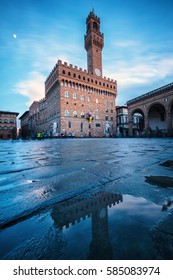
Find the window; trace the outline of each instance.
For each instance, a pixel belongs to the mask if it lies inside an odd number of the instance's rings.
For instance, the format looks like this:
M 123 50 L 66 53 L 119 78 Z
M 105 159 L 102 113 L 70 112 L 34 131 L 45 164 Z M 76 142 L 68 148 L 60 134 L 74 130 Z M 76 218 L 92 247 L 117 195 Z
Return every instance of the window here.
M 110 102 L 110 106 L 113 107 L 113 102 Z
M 10 126 L 10 130 L 13 130 L 13 126 Z
M 77 94 L 75 93 L 73 93 L 73 99 L 77 99 Z
M 2 123 L 2 119 L 0 119 L 0 123 Z
M 100 127 L 100 123 L 96 123 L 95 125 L 96 127 Z
M 7 126 L 4 126 L 4 130 L 7 130 Z
M 90 97 L 88 97 L 88 102 L 90 102 Z
M 106 115 L 105 118 L 105 120 L 108 120 L 108 115 Z
M 113 110 L 111 108 L 111 113 L 113 113 Z
M 106 99 L 105 104 L 107 107 L 108 105 L 108 101 Z
M 84 112 L 81 112 L 81 118 L 84 118 L 85 116 Z
M 96 99 L 96 103 L 98 103 L 98 99 Z
M 81 95 L 81 100 L 84 101 L 85 100 L 85 96 L 83 95 Z
M 65 97 L 68 98 L 69 98 L 69 92 L 66 91 L 65 93 Z
M 4 119 L 4 123 L 8 123 L 8 120 L 6 119 Z
M 108 113 L 108 109 L 105 109 L 105 112 Z
M 68 124 L 68 128 L 71 128 L 71 122 L 69 120 Z
M 70 114 L 68 110 L 65 110 L 65 116 L 68 117 L 70 116 Z
M 77 112 L 75 110 L 73 113 L 73 117 L 77 117 Z
M 113 117 L 110 117 L 110 120 L 113 121 Z
M 80 132 L 83 132 L 83 123 L 81 123 L 80 126 Z

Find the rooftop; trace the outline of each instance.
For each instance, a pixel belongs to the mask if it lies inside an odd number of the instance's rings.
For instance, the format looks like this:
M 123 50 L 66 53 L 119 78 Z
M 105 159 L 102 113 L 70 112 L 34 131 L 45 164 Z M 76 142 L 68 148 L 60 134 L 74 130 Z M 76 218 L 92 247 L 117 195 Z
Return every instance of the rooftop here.
M 166 92 L 169 92 L 172 88 L 173 90 L 173 83 L 169 83 L 171 84 L 168 84 L 159 88 L 146 93 L 142 95 L 128 101 L 127 100 L 127 105 L 129 105 L 138 101 L 149 98 L 156 95 Z

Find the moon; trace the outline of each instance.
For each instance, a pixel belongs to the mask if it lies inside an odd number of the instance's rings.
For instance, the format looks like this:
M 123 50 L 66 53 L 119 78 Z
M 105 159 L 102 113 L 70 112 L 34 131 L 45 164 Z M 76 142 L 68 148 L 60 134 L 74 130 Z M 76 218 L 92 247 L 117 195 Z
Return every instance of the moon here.
M 16 34 L 13 34 L 13 38 L 16 39 L 17 38 Z

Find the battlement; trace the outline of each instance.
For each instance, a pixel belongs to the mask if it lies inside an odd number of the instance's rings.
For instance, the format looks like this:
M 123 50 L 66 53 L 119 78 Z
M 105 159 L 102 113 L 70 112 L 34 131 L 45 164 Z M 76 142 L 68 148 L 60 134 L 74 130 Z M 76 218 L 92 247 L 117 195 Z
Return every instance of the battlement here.
M 91 11 L 86 19 L 86 23 L 88 23 L 88 22 L 91 17 L 96 20 L 100 23 L 100 17 L 99 17 L 94 14 L 94 11 Z
M 76 66 L 71 65 L 73 64 L 69 64 L 66 62 L 63 63 L 61 60 L 58 60 L 58 66 L 61 66 L 59 65 L 63 66 L 69 70 L 75 70 L 79 73 L 77 74 L 86 74 L 92 76 L 94 78 L 96 77 L 90 72 L 85 69 L 81 69 L 83 68 Z M 111 79 L 104 76 L 105 77 L 99 78 L 104 80 L 106 81 L 116 83 L 116 80 Z
M 99 82 L 101 83 L 104 88 L 106 85 L 106 83 L 114 83 L 116 86 L 116 80 L 111 79 L 104 76 L 105 77 L 96 77 L 90 72 L 85 69 L 82 69 L 82 68 L 75 65 L 69 64 L 66 62 L 62 62 L 62 60 L 58 60 L 56 64 L 50 73 L 48 77 L 45 82 L 45 91 L 47 92 L 52 85 L 58 80 L 58 75 L 63 75 L 67 78 L 68 76 L 68 79 L 73 79 L 78 80 L 85 83 L 88 82 L 97 84 L 96 83 L 97 80 L 99 86 Z
M 82 68 L 75 65 L 75 66 L 71 64 L 69 64 L 66 62 L 63 63 L 61 60 L 58 60 L 58 66 L 63 66 L 68 69 L 71 70 L 77 70 L 79 72 L 87 74 L 89 72 L 85 69 L 82 69 Z

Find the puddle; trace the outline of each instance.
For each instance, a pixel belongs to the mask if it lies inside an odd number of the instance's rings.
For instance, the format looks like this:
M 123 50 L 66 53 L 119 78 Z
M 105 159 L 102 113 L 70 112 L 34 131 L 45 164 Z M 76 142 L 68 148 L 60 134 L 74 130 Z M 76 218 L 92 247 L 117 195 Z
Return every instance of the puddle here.
M 153 185 L 164 188 L 171 187 L 173 187 L 173 179 L 172 177 L 164 176 L 145 176 L 146 179 L 144 180 L 148 183 L 152 185 Z
M 97 260 L 102 259 L 158 259 L 163 257 L 158 255 L 154 247 L 154 242 L 150 230 L 161 218 L 165 217 L 166 212 L 161 211 L 161 205 L 157 205 L 141 197 L 134 197 L 130 195 L 124 195 L 101 191 L 94 194 L 83 197 L 74 198 L 62 203 L 58 204 L 49 211 L 35 216 L 6 229 L 0 231 L 0 242 L 1 246 L 0 253 L 0 259 L 60 259 L 64 260 L 73 259 L 93 259 Z
M 160 166 L 169 167 L 173 168 L 173 160 L 168 160 L 160 164 Z
M 153 228 L 151 232 L 154 244 L 158 251 L 160 255 L 162 255 L 164 259 L 171 260 L 172 260 L 173 256 L 172 247 L 173 249 L 173 214 L 169 214 L 165 219 L 158 223 L 158 225 Z

